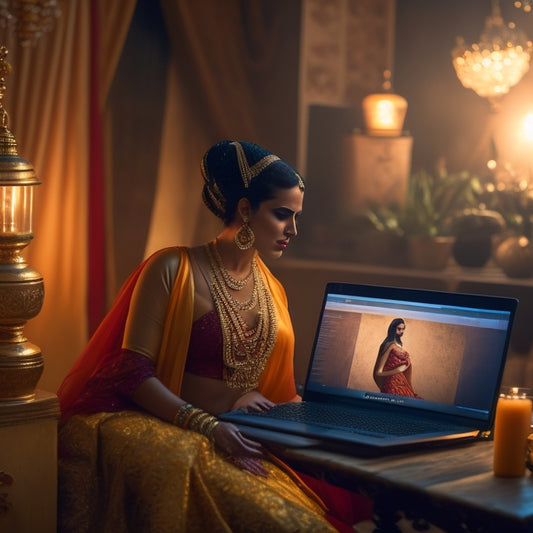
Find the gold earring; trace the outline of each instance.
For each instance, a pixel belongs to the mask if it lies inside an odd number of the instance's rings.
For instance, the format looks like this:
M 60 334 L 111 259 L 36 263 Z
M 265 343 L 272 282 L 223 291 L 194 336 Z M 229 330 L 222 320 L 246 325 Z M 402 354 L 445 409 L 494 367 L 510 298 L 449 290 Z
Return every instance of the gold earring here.
M 234 237 L 234 241 L 237 247 L 241 250 L 246 250 L 252 247 L 255 241 L 255 236 L 253 231 L 248 224 L 248 220 L 244 220 L 243 224 L 236 233 Z

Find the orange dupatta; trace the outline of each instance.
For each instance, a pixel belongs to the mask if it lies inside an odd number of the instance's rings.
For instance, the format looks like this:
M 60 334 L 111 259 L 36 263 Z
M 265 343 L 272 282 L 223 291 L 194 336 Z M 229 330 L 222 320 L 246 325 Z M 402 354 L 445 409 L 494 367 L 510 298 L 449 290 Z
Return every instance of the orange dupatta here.
M 133 291 L 144 267 L 151 258 L 166 250 L 160 250 L 140 264 L 123 285 L 111 309 L 102 322 L 57 391 L 62 412 L 66 411 L 79 396 L 88 380 L 111 356 L 116 355 L 121 348 L 125 325 Z M 179 247 L 180 255 L 180 264 L 169 302 L 161 346 L 156 365 L 158 378 L 173 392 L 179 396 L 187 354 L 193 314 L 194 298 L 194 282 L 191 274 L 190 261 L 185 247 Z M 286 294 L 282 286 L 259 258 L 258 266 L 271 292 L 278 316 L 278 336 L 273 350 L 259 383 L 259 391 L 272 401 L 277 403 L 293 400 L 296 394 L 293 365 L 294 335 L 288 311 Z
M 114 302 L 112 307 L 102 321 L 60 386 L 57 392 L 59 399 L 62 413 L 66 412 L 79 396 L 90 377 L 111 357 L 117 354 L 121 349 L 125 325 L 133 292 L 137 282 L 146 264 L 154 257 L 168 249 L 166 248 L 156 252 L 140 264 L 130 275 L 121 288 Z
M 157 361 L 157 375 L 170 390 L 179 396 L 184 370 L 192 322 L 194 299 L 194 284 L 190 269 L 190 261 L 183 247 L 180 262 L 180 267 L 171 294 L 160 352 Z M 257 263 L 261 274 L 269 287 L 276 309 L 278 324 L 278 332 L 276 342 L 259 382 L 258 390 L 266 397 L 277 404 L 295 399 L 296 394 L 293 360 L 294 346 L 294 335 L 289 313 L 285 291 L 280 283 L 272 274 L 259 257 Z

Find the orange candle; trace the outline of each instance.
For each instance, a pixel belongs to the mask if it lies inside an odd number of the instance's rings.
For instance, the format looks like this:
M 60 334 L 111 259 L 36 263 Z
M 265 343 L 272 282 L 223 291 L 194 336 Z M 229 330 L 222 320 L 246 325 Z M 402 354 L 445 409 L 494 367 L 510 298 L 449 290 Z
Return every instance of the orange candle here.
M 493 469 L 495 475 L 503 477 L 516 477 L 523 476 L 525 472 L 525 465 L 527 440 L 530 430 L 532 411 L 532 402 L 524 395 L 518 395 L 518 388 L 512 388 L 510 394 L 502 394 L 498 400 L 494 428 L 494 456 Z

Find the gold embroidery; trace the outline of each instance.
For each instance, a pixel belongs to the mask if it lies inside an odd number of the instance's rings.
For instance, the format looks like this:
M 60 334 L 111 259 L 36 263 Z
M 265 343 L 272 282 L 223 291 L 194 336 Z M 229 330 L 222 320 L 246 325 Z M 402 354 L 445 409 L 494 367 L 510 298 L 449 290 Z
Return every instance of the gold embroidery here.
M 190 533 L 213 531 L 260 531 L 264 533 L 287 533 L 296 531 L 335 532 L 325 519 L 319 505 L 300 489 L 286 473 L 269 461 L 262 462 L 268 473 L 266 479 L 244 471 L 225 460 L 205 437 L 192 431 L 184 430 L 145 414 L 125 411 L 118 413 L 102 413 L 89 416 L 74 416 L 60 428 L 59 436 L 61 453 L 59 464 L 59 530 L 65 533 L 87 533 L 91 531 L 111 531 L 118 533 L 133 531 L 186 531 Z

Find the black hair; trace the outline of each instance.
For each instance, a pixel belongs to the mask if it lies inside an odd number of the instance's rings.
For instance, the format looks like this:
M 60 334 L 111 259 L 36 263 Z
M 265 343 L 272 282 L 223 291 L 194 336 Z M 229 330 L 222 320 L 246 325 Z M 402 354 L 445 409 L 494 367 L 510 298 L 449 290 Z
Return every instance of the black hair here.
M 257 211 L 261 203 L 275 197 L 277 189 L 288 189 L 298 186 L 303 190 L 304 186 L 302 178 L 291 166 L 267 150 L 255 144 L 242 141 L 222 141 L 208 150 L 202 161 L 202 173 L 205 181 L 202 196 L 204 202 L 211 211 L 227 225 L 234 220 L 239 200 L 246 197 L 250 202 L 252 210 Z M 239 149 L 242 158 L 247 159 L 244 163 L 239 159 Z

